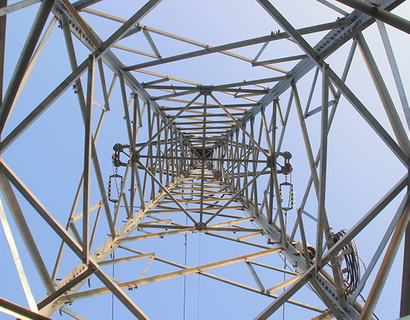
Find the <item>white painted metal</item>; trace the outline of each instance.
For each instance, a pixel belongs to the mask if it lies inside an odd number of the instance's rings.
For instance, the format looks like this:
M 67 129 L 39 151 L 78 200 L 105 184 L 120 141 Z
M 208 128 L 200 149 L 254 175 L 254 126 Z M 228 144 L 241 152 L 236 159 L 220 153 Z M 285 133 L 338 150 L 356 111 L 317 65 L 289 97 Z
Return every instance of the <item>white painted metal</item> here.
M 181 318 L 174 304 L 182 304 L 183 316 L 194 307 L 187 290 L 197 290 L 198 299 L 211 311 L 221 287 L 227 285 L 235 289 L 235 295 L 222 295 L 219 302 L 239 310 L 243 304 L 255 319 L 267 319 L 281 314 L 283 318 L 339 319 L 370 319 L 387 297 L 381 298 L 397 252 L 409 219 L 407 194 L 409 155 L 408 127 L 401 124 L 408 115 L 405 87 L 385 26 L 378 22 L 404 114 L 398 107 L 389 82 L 384 79 L 385 67 L 364 39 L 377 19 L 395 26 L 407 42 L 409 21 L 390 12 L 405 1 L 382 0 L 377 4 L 353 0 L 339 1 L 358 10 L 323 0 L 311 1 L 312 8 L 322 9 L 332 18 L 303 23 L 287 12 L 287 4 L 268 0 L 254 0 L 255 8 L 268 17 L 269 25 L 278 30 L 221 43 L 217 37 L 212 45 L 145 24 L 145 20 L 166 22 L 173 27 L 172 13 L 161 13 L 158 0 L 128 2 L 128 18 L 117 17 L 114 12 L 126 3 L 118 0 L 114 5 L 107 0 L 80 0 L 32 1 L 26 0 L 0 8 L 0 15 L 8 18 L 30 9 L 38 10 L 26 41 L 16 56 L 20 57 L 13 70 L 2 71 L 6 90 L 0 110 L 1 148 L 0 171 L 0 190 L 7 206 L 0 213 L 0 217 L 31 313 L 21 301 L 17 307 L 1 296 L 0 313 L 36 319 L 52 318 L 59 311 L 63 316 L 77 319 L 110 318 L 131 318 Z M 350 176 L 360 161 L 350 149 L 342 157 L 348 162 L 342 165 L 333 142 L 343 143 L 331 130 L 344 133 L 355 150 L 349 120 L 337 117 L 347 111 L 360 119 L 364 134 L 371 135 L 381 152 L 362 160 L 372 166 L 372 156 L 389 160 L 389 166 L 379 169 L 381 188 L 366 198 L 366 207 L 356 203 L 356 181 L 351 181 L 345 224 L 351 226 L 336 243 L 334 227 L 342 229 L 337 194 L 344 194 L 343 175 Z M 357 278 L 358 272 L 345 274 L 353 265 L 343 266 L 344 257 L 357 254 L 347 246 L 373 236 L 374 253 L 365 253 L 369 268 L 350 290 L 347 276 Z M 52 58 L 61 59 L 60 49 L 66 54 L 59 80 L 51 85 L 35 71 L 49 48 L 56 51 Z M 74 130 L 62 119 L 59 129 L 50 134 L 42 121 L 50 113 L 58 108 L 61 113 L 79 111 Z M 351 81 L 362 65 L 356 54 L 356 45 L 360 47 L 372 81 Z M 217 58 L 232 62 L 213 69 L 214 85 L 205 76 Z M 21 165 L 21 149 L 29 148 L 36 145 L 38 154 L 23 157 L 28 169 Z M 35 132 L 41 132 L 45 142 L 55 134 L 59 142 L 44 147 Z M 47 181 L 56 181 L 57 175 L 47 173 L 57 166 L 64 177 L 49 188 Z M 176 289 L 179 280 L 196 277 L 196 284 Z M 382 217 L 387 230 L 380 232 L 373 221 Z M 303 196 L 294 210 L 294 185 Z M 356 177 L 373 191 L 371 177 Z M 270 51 L 271 47 L 280 48 L 293 45 L 290 52 Z M 212 313 L 214 318 L 229 318 L 221 309 Z M 31 90 L 37 87 L 46 91 L 39 99 Z M 218 280 L 204 293 L 208 284 L 199 279 Z M 363 94 L 373 84 L 378 94 Z M 69 181 L 77 174 L 80 182 L 73 187 Z M 244 298 L 238 293 L 242 290 L 257 297 Z M 34 97 L 33 101 L 25 99 L 25 89 Z M 185 261 L 181 263 L 181 238 Z M 335 179 L 334 162 L 340 171 Z M 108 196 L 105 187 L 107 182 L 111 183 Z M 71 162 L 61 168 L 67 156 Z M 184 79 L 187 69 L 192 79 Z M 310 12 L 301 14 L 308 21 Z M 31 260 L 20 254 L 27 251 Z M 334 21 L 335 13 L 343 15 Z

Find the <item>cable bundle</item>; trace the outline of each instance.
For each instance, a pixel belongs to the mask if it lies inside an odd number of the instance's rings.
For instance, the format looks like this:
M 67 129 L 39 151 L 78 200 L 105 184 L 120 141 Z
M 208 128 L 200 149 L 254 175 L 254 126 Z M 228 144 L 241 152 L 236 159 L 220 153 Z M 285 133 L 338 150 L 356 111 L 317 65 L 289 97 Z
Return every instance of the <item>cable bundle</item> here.
M 344 260 L 346 267 L 342 271 L 344 275 L 344 283 L 345 287 L 344 290 L 348 293 L 352 293 L 356 289 L 358 282 L 360 278 L 360 269 L 358 252 L 355 241 L 353 240 L 346 244 L 343 248 L 343 254 Z M 333 234 L 333 239 L 335 243 L 341 239 L 346 234 L 346 230 L 342 230 Z

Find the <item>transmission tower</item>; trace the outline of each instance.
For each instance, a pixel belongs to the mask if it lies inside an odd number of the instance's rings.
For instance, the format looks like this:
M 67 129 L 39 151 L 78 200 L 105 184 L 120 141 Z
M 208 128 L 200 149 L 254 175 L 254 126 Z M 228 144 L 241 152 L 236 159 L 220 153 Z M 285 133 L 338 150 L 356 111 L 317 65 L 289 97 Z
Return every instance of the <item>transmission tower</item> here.
M 410 246 L 408 184 L 410 110 L 405 91 L 410 86 L 408 57 L 410 49 L 409 3 L 402 0 L 307 0 L 303 1 L 249 0 L 235 1 L 105 0 L 0 0 L 1 98 L 0 218 L 1 224 L 0 319 L 347 319 L 395 319 L 410 315 Z

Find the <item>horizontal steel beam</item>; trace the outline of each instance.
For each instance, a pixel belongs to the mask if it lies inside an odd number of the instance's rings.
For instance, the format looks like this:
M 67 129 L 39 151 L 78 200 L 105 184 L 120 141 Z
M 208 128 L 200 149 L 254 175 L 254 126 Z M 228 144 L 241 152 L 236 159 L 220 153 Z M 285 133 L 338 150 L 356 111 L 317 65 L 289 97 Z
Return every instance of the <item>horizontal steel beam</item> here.
M 285 32 L 275 34 L 274 32 L 270 35 L 253 39 L 241 41 L 229 44 L 218 46 L 212 47 L 208 47 L 205 49 L 170 57 L 161 59 L 154 61 L 133 65 L 124 68 L 124 70 L 129 71 L 163 64 L 201 56 L 224 51 L 267 42 L 281 39 L 285 39 L 290 36 Z M 345 20 L 340 20 L 338 21 L 315 26 L 298 29 L 298 34 L 307 34 L 338 28 L 349 25 L 352 22 Z
M 136 287 L 147 284 L 166 280 L 175 278 L 216 268 L 260 257 L 280 252 L 282 250 L 279 248 L 272 248 L 261 251 L 236 257 L 206 264 L 181 270 L 171 272 L 150 277 L 120 283 L 118 286 L 123 289 Z M 101 288 L 95 289 L 77 293 L 66 295 L 60 299 L 60 302 L 69 301 L 73 301 L 107 293 L 111 291 L 107 288 L 103 287 Z

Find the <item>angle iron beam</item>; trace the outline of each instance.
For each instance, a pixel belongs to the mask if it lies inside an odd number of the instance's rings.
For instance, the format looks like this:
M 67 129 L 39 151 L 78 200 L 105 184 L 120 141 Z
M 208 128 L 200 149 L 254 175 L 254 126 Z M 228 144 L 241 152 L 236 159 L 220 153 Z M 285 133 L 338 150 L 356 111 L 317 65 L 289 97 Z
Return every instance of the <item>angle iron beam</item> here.
M 42 217 L 54 231 L 58 235 L 62 238 L 78 257 L 82 258 L 82 248 L 48 211 L 44 206 L 24 184 L 19 178 L 8 166 L 2 158 L 0 161 L 0 170 L 3 175 L 11 182 L 20 193 Z
M 25 319 L 42 320 L 51 320 L 51 319 L 42 315 L 32 311 L 14 303 L 9 301 L 2 298 L 0 298 L 0 309 L 6 310 L 8 312 L 4 312 L 14 317 L 24 317 Z
M 265 217 L 260 214 L 256 216 L 254 207 L 251 205 L 246 205 L 247 202 L 241 197 L 237 197 L 236 201 L 244 205 L 244 209 L 248 214 L 254 218 L 254 222 L 263 230 L 265 235 L 269 237 L 271 243 L 277 247 L 282 248 L 282 252 L 286 257 L 296 268 L 298 272 L 303 273 L 310 269 L 315 269 L 315 265 L 313 265 L 307 270 L 306 266 L 305 258 L 298 254 L 298 251 L 293 246 L 288 244 L 284 245 L 281 241 L 281 231 L 279 227 L 275 225 L 270 225 L 267 221 Z M 337 295 L 333 284 L 321 273 L 325 271 L 323 270 L 311 274 L 322 283 L 323 292 L 320 292 L 323 301 L 326 294 L 326 299 L 333 302 L 332 304 L 336 305 L 335 313 L 343 309 L 337 300 L 332 298 Z M 358 319 L 359 317 L 358 307 L 356 306 L 357 302 L 356 301 L 354 306 L 348 303 L 346 309 L 351 319 Z M 329 255 L 330 249 L 323 258 L 323 265 L 327 263 L 332 258 L 336 256 L 343 246 L 337 246 L 339 251 L 335 250 L 336 245 L 334 245 Z M 235 189 L 226 181 L 224 183 L 231 192 L 235 193 Z M 393 195 L 399 190 L 402 185 L 400 185 L 394 189 Z M 392 200 L 391 195 L 386 198 Z M 330 309 L 330 306 L 327 302 L 327 305 Z M 382 204 L 386 205 L 384 201 Z
M 301 104 L 296 84 L 292 83 L 292 90 L 298 115 L 301 128 L 307 155 L 309 162 L 311 173 L 312 178 L 314 183 L 314 187 L 317 195 L 319 194 L 319 177 L 316 168 L 316 164 L 314 160 L 312 149 L 305 120 L 303 117 L 303 113 Z
M 57 21 L 57 17 L 53 17 L 43 35 L 37 46 L 35 51 L 27 67 L 27 69 L 21 81 L 21 83 L 19 87 L 12 105 L 12 110 L 13 110 L 31 74 L 44 48 L 52 32 Z
M 380 99 L 383 105 L 398 143 L 405 153 L 409 156 L 409 152 L 410 146 L 409 138 L 406 132 L 399 115 L 396 107 L 392 99 L 389 91 L 373 56 L 370 49 L 365 40 L 363 34 L 360 34 L 355 38 L 357 42 L 363 57 L 365 61 L 372 79 L 380 97 Z
M 408 167 L 408 157 L 404 151 L 400 147 L 391 137 L 388 133 L 383 127 L 373 116 L 368 110 L 354 94 L 344 83 L 336 74 L 331 68 L 329 71 L 329 75 L 332 81 L 335 85 L 342 93 L 351 104 L 358 112 L 376 133 L 386 144 L 390 149 L 398 158 L 402 162 L 405 167 Z
M 84 178 L 83 183 L 83 233 L 82 241 L 83 245 L 83 260 L 87 266 L 90 252 L 89 240 L 90 236 L 89 231 L 90 196 L 91 180 L 91 174 L 92 142 L 92 116 L 94 89 L 95 61 L 94 55 L 90 55 L 89 60 L 87 83 L 87 101 L 84 112 L 85 131 L 84 136 L 84 170 L 83 174 Z
M 72 83 L 78 79 L 87 69 L 88 65 L 88 57 L 83 63 L 79 65 L 75 71 L 74 71 L 58 86 L 12 131 L 2 142 L 2 150 L 6 148 L 24 131 L 56 100 L 70 87 Z M 121 68 L 118 66 L 119 60 L 109 54 L 108 50 L 114 43 L 119 38 L 140 19 L 150 11 L 160 0 L 151 0 L 142 8 L 136 13 L 110 37 L 102 44 L 101 49 L 96 56 L 96 60 L 105 53 L 103 60 L 109 62 L 109 66 L 119 73 Z M 54 5 L 53 11 L 55 15 L 59 16 L 65 13 Z M 75 35 L 79 36 L 75 32 L 75 27 L 73 22 L 69 25 Z M 136 80 L 131 82 L 132 89 L 137 86 Z M 79 37 L 86 46 L 87 42 L 80 37 Z M 144 94 L 145 101 L 149 100 Z M 128 83 L 130 86 L 130 84 L 130 83 L 127 77 Z
M 93 31 L 85 20 L 77 11 L 71 3 L 67 0 L 60 0 L 64 6 L 70 14 L 80 27 L 82 31 L 88 38 L 95 49 L 99 48 L 101 44 L 100 41 L 95 35 Z
M 241 123 L 234 117 L 232 115 L 228 109 L 223 106 L 216 97 L 211 94 L 212 99 L 221 107 L 232 120 L 236 123 L 237 127 L 241 129 L 241 130 L 250 140 L 256 146 L 257 146 L 260 151 L 265 154 L 266 157 L 270 156 L 266 153 L 266 152 L 258 143 L 247 131 Z
M 334 4 L 327 0 L 316 0 L 319 2 L 341 14 L 344 16 L 350 15 L 348 14 L 350 13 L 346 11 L 340 7 Z
M 290 115 L 291 107 L 293 102 L 294 94 L 290 94 L 284 117 L 282 117 L 282 114 L 279 102 L 279 100 L 273 100 L 277 102 L 275 107 L 277 108 L 280 120 L 281 120 L 282 128 L 277 144 L 276 152 L 279 152 L 281 149 L 285 133 L 287 127 L 288 121 Z M 273 131 L 274 127 L 272 127 Z
M 28 252 L 48 294 L 49 294 L 55 291 L 54 285 L 48 272 L 44 262 L 36 244 L 26 220 L 24 216 L 15 194 L 10 184 L 9 180 L 5 178 L 3 174 L 0 174 L 0 181 L 1 191 L 15 223 L 22 239 L 26 247 Z
M 334 256 L 337 252 L 341 251 L 344 246 L 358 235 L 382 210 L 407 186 L 408 178 L 406 174 L 392 189 L 387 192 L 385 196 L 380 199 L 354 226 L 345 234 L 343 238 L 336 243 L 327 251 L 323 257 L 323 264 L 328 263 L 333 255 Z
M 276 271 L 280 272 L 284 274 L 288 274 L 293 276 L 299 274 L 298 272 L 294 272 L 286 269 L 275 267 L 262 263 L 254 261 L 249 261 L 252 265 L 256 265 L 267 269 Z
M 256 283 L 258 287 L 261 292 L 265 292 L 265 289 L 262 283 L 262 282 L 256 272 L 253 266 L 250 262 L 246 261 L 246 264 L 250 272 Z
M 77 1 L 73 3 L 74 8 L 78 11 L 80 11 L 88 7 L 101 1 L 103 0 L 77 0 Z
M 155 207 L 159 204 L 165 193 L 161 194 L 147 204 L 145 210 L 141 209 L 138 213 L 134 215 L 133 219 L 127 221 L 118 231 L 115 239 L 111 238 L 107 239 L 102 245 L 94 251 L 90 257 L 90 263 L 95 267 L 99 261 L 103 261 L 121 244 L 121 240 L 125 240 L 131 232 L 137 228 L 140 221 L 142 221 L 148 210 L 149 210 Z M 56 286 L 57 290 L 65 283 L 71 281 L 74 275 L 79 273 L 85 267 L 82 263 L 76 267 L 61 280 Z M 53 308 L 49 308 L 50 305 L 46 306 L 48 310 L 44 311 L 51 314 L 56 312 L 59 308 L 65 304 L 57 302 L 53 303 Z M 173 189 L 179 182 L 179 181 L 185 178 L 185 174 L 183 174 L 167 188 Z M 71 292 L 76 292 L 85 282 L 86 279 L 71 289 Z M 118 291 L 117 295 L 121 295 Z M 120 299 L 126 299 L 125 297 Z
M 226 283 L 244 289 L 270 297 L 277 299 L 279 295 L 262 293 L 259 290 L 251 287 L 237 282 L 220 277 L 211 274 L 206 272 L 201 272 L 200 274 L 206 277 Z M 326 310 L 294 300 L 290 299 L 287 303 L 304 308 L 310 310 L 323 313 Z M 188 267 L 156 256 L 155 259 L 159 261 L 179 268 L 184 269 L 188 268 Z M 129 251 L 141 254 L 143 253 L 133 249 L 127 248 Z M 253 263 L 255 261 L 248 260 L 249 263 Z
M 255 61 L 253 64 L 253 66 L 257 66 L 262 65 L 279 63 L 292 61 L 304 59 L 308 57 L 306 54 L 301 54 L 303 55 L 297 55 L 281 58 L 272 59 L 268 60 L 260 61 Z
M 125 282 L 118 284 L 118 287 L 122 289 L 139 286 L 147 284 L 166 280 L 191 274 L 201 272 L 212 269 L 233 264 L 244 261 L 280 252 L 282 250 L 278 248 L 270 248 L 257 252 L 209 263 L 201 265 L 194 267 L 185 268 L 181 270 L 174 271 L 162 274 L 141 279 L 133 280 Z M 94 296 L 110 292 L 109 289 L 105 287 L 94 289 L 78 293 L 69 294 L 60 299 L 62 301 L 72 301 L 82 299 L 86 297 Z
M 355 51 L 357 45 L 355 41 L 353 41 L 352 44 L 345 66 L 342 76 L 343 83 L 346 79 L 352 63 Z M 300 208 L 303 212 L 303 209 L 305 205 L 313 182 L 313 178 L 312 174 L 311 174 L 303 197 L 300 206 Z M 331 113 L 329 117 L 329 131 L 333 121 L 341 95 L 341 91 L 338 91 L 335 98 L 335 102 L 334 107 L 331 111 Z M 319 163 L 320 157 L 320 152 L 318 152 L 315 159 L 315 164 Z M 319 69 L 317 69 L 318 73 Z
M 251 228 L 229 227 L 205 227 L 198 229 L 197 227 L 193 228 L 191 227 L 193 226 L 184 226 L 162 225 L 156 225 L 144 224 L 140 224 L 138 229 L 142 229 L 146 228 L 150 229 L 181 230 L 192 230 L 192 232 L 203 232 L 208 233 L 209 231 L 216 232 L 234 232 L 232 233 L 241 232 L 249 232 L 261 234 L 262 230 L 257 228 Z M 203 211 L 199 211 L 200 214 Z
M 91 154 L 95 172 L 97 179 L 100 192 L 103 201 L 107 219 L 112 236 L 115 232 L 114 227 L 111 219 L 111 215 L 109 206 L 102 177 L 95 145 L 96 139 L 100 131 L 104 114 L 103 112 L 95 133 L 95 137 L 91 136 Z M 85 101 L 82 85 L 79 76 L 75 82 L 80 107 L 85 127 L 87 127 L 87 119 L 90 119 L 87 112 L 88 106 L 92 106 L 93 102 L 93 89 L 87 88 L 87 101 Z M 69 29 L 70 24 L 66 16 L 62 15 L 63 30 L 71 67 L 73 72 L 75 72 L 81 68 L 77 64 L 76 57 L 71 35 Z M 95 64 L 95 53 L 85 60 L 90 64 Z M 88 86 L 93 86 L 94 79 Z M 89 66 L 84 66 L 89 70 Z M 39 106 L 34 110 L 38 110 Z M 84 180 L 84 172 L 82 178 Z M 46 109 L 49 106 L 45 106 Z
M 323 59 L 330 55 L 345 43 L 351 39 L 373 23 L 375 19 L 355 10 L 345 18 L 340 20 L 346 22 L 351 22 L 346 25 L 336 27 L 325 36 L 323 41 L 318 43 L 314 48 L 319 54 L 321 59 Z M 291 86 L 292 83 L 297 81 L 310 71 L 317 63 L 309 58 L 301 61 L 288 73 L 293 75 L 290 79 L 278 82 L 274 87 L 269 90 L 271 91 L 259 101 L 260 105 L 253 107 L 241 120 L 241 122 L 249 121 L 250 118 L 259 112 L 261 107 L 269 105 L 272 101 L 276 99 Z M 403 2 L 403 0 L 381 0 L 380 3 L 382 7 L 389 11 L 393 9 Z M 325 40 L 330 37 L 334 37 L 334 41 L 326 43 Z M 303 35 L 300 30 L 295 30 Z
M 342 3 L 355 9 L 359 10 L 364 13 L 388 24 L 394 27 L 407 33 L 410 33 L 410 21 L 394 14 L 384 9 L 380 6 L 376 4 L 361 1 L 357 0 L 336 0 Z
M 23 265 L 13 234 L 4 209 L 2 202 L 0 198 L 0 223 L 3 229 L 5 238 L 9 248 L 16 271 L 20 280 L 21 286 L 30 309 L 34 312 L 38 311 L 36 303 Z
M 7 20 L 6 16 L 0 16 L 0 105 L 3 101 L 3 93 L 4 81 L 4 77 L 5 63 L 4 65 L 5 59 L 5 54 L 6 36 L 6 32 Z M 2 10 L 7 6 L 8 0 L 1 0 L 0 3 L 0 10 Z
M 199 91 L 195 88 L 191 88 L 193 89 L 178 92 L 174 91 L 173 93 L 161 96 L 154 96 L 150 99 L 153 101 L 166 100 L 173 97 L 178 97 L 193 94 L 197 93 Z
M 400 244 L 404 235 L 410 220 L 409 200 L 406 194 L 406 201 L 403 209 L 402 214 L 391 239 L 388 247 L 387 247 L 385 255 L 378 272 L 374 281 L 363 309 L 363 311 L 360 320 L 366 320 L 371 319 L 373 313 L 381 294 L 393 263 L 396 255 L 399 249 Z
M 194 228 L 192 226 L 191 228 L 175 230 L 162 232 L 152 233 L 144 235 L 135 236 L 124 238 L 119 241 L 122 243 L 127 242 L 131 242 L 141 240 L 157 238 L 163 238 L 163 237 L 172 235 L 190 233 L 190 232 L 194 232 Z
M 128 71 L 145 68 L 170 62 L 173 62 L 186 59 L 205 55 L 213 53 L 221 52 L 225 52 L 229 50 L 252 45 L 260 43 L 264 43 L 270 41 L 288 38 L 290 36 L 285 32 L 277 34 L 272 33 L 271 35 L 237 42 L 213 47 L 209 46 L 205 49 L 166 58 L 150 62 L 142 63 L 126 67 L 124 70 Z M 299 29 L 298 32 L 301 34 L 307 34 L 337 28 L 342 26 L 346 26 L 349 22 L 343 21 L 339 21 L 316 26 Z M 251 63 L 253 59 L 249 59 Z
M 385 49 L 396 85 L 399 95 L 403 109 L 406 119 L 407 125 L 410 129 L 410 110 L 409 105 L 404 87 L 397 64 L 393 51 L 387 32 L 385 25 L 381 22 L 378 21 L 379 32 L 380 32 Z
M 95 274 L 106 286 L 123 304 L 133 315 L 140 320 L 149 320 L 148 316 L 135 304 L 131 298 L 126 295 L 124 291 L 120 288 L 118 284 L 113 281 L 99 266 L 95 266 L 96 269 Z
M 312 81 L 311 87 L 304 112 L 304 117 L 307 118 L 309 113 L 310 105 L 313 97 L 314 91 L 316 87 L 318 77 L 320 69 L 319 67 L 316 67 L 315 73 L 313 78 Z
M 50 294 L 41 300 L 37 305 L 39 310 L 43 309 L 43 308 L 62 295 L 70 291 L 71 287 L 72 288 L 83 281 L 87 278 L 92 274 L 95 272 L 92 268 L 85 268 L 85 270 L 83 270 L 78 274 L 70 281 L 66 283 L 57 290 L 51 294 Z
M 183 112 L 190 108 L 193 103 L 200 97 L 200 94 L 198 94 L 184 107 L 174 116 L 170 119 L 166 119 L 164 126 L 159 129 L 158 130 L 154 135 L 153 133 L 149 136 L 151 137 L 149 141 L 144 144 L 139 148 L 137 152 L 139 153 L 152 141 L 156 138 L 169 126 L 174 123 L 174 120 L 178 118 Z
M 38 41 L 54 3 L 54 0 L 43 0 L 30 30 L 16 66 L 3 100 L 2 106 L 0 110 L 0 132 L 3 131 L 10 114 L 18 91 L 28 67 Z
M 23 0 L 25 1 L 20 1 L 16 3 L 8 5 L 6 4 L 1 6 L 0 9 L 0 17 L 3 16 L 4 16 L 10 13 L 24 8 L 30 6 L 39 2 L 41 2 L 41 0 Z
M 143 34 L 145 37 L 151 48 L 155 54 L 156 57 L 160 59 L 162 58 L 161 53 L 160 55 L 159 51 L 147 29 L 143 29 Z
M 72 317 L 75 319 L 80 320 L 89 320 L 87 319 L 86 318 L 71 310 L 66 307 L 63 307 L 59 310 L 62 312 L 63 312 Z
M 323 244 L 323 237 L 325 226 L 326 213 L 325 206 L 326 180 L 327 174 L 327 148 L 328 132 L 329 128 L 328 123 L 328 112 L 329 78 L 328 76 L 329 66 L 325 63 L 322 69 L 322 101 L 321 124 L 321 139 L 320 148 L 319 181 L 318 208 L 318 220 L 316 234 L 317 232 L 316 253 L 316 265 L 320 268 L 322 267 L 321 263 Z
M 304 275 L 301 273 L 298 274 L 293 276 L 294 277 L 289 278 L 278 284 L 266 290 L 268 293 L 272 293 L 284 288 L 289 285 L 295 282 L 301 277 Z
M 283 293 L 272 303 L 267 307 L 256 317 L 255 316 L 255 320 L 265 320 L 269 318 L 273 313 L 293 296 L 301 287 L 305 285 L 311 276 L 310 272 L 306 272 Z
M 235 84 L 228 85 L 208 86 L 197 86 L 195 87 L 191 86 L 187 86 L 165 85 L 150 85 L 149 87 L 145 86 L 145 88 L 149 89 L 164 90 L 173 90 L 171 91 L 177 90 L 196 91 L 200 91 L 209 89 L 211 91 L 224 91 L 237 92 L 258 93 L 262 94 L 263 93 L 267 93 L 267 89 L 252 89 L 242 88 L 241 86 L 255 84 L 259 83 L 258 80 L 251 83 L 244 82 Z M 269 81 L 265 80 L 265 82 L 270 82 L 283 80 L 289 77 L 278 77 L 276 78 L 272 78 L 268 79 Z M 239 88 L 231 88 L 235 86 L 240 86 Z
M 318 56 L 318 54 L 307 42 L 296 29 L 293 28 L 293 27 L 268 0 L 257 0 L 259 3 L 276 21 L 286 32 L 290 37 L 292 37 L 304 52 L 311 58 L 315 60 Z
M 350 301 L 354 301 L 359 295 L 363 289 L 366 282 L 368 278 L 372 272 L 385 248 L 389 239 L 390 239 L 393 232 L 404 210 L 404 207 L 406 203 L 407 197 L 404 197 L 400 206 L 395 215 L 391 221 L 382 239 L 381 240 L 379 245 L 370 262 L 367 266 L 365 272 L 361 278 L 355 290 L 350 298 Z
M 155 183 L 159 185 L 162 190 L 163 191 L 173 200 L 182 211 L 186 214 L 189 219 L 195 223 L 196 223 L 196 221 L 187 211 L 180 203 L 176 198 L 172 196 L 172 194 L 168 191 L 167 187 L 163 186 L 161 182 L 153 175 L 147 167 L 145 167 L 141 161 L 137 160 L 138 164 L 150 175 L 155 182 Z
M 259 103 L 240 103 L 236 104 L 226 104 L 225 107 L 229 109 L 232 109 L 240 111 L 246 111 L 249 109 L 244 110 L 241 108 L 247 108 L 254 107 L 259 105 Z M 162 106 L 161 109 L 165 111 L 171 111 L 180 110 L 181 107 L 174 107 Z M 201 102 L 199 106 L 194 106 L 190 107 L 190 111 L 200 109 L 198 110 L 203 110 L 203 105 Z M 215 105 L 208 104 L 208 109 L 220 109 L 219 105 L 215 104 Z M 188 101 L 179 101 L 182 103 L 188 103 Z

